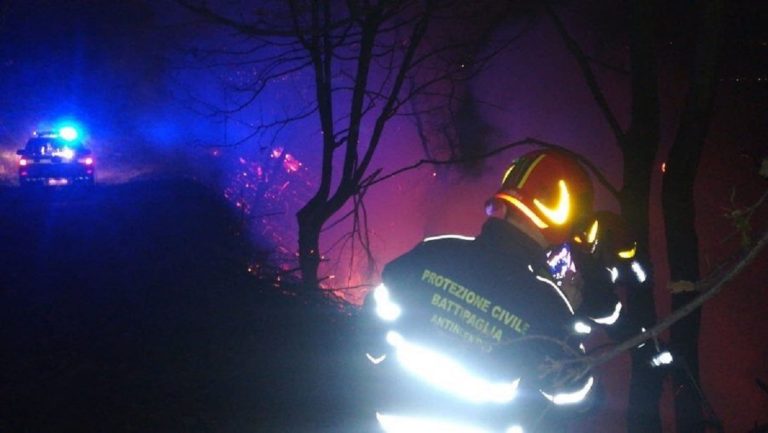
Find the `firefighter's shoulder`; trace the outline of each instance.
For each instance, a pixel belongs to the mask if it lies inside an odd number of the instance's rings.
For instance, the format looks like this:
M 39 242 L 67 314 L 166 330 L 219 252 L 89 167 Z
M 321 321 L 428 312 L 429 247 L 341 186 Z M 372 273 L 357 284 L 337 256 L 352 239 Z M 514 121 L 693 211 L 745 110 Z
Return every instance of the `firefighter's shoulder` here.
M 384 268 L 383 273 L 387 274 L 397 269 L 409 268 L 413 266 L 419 266 L 433 259 L 438 255 L 445 258 L 446 254 L 451 255 L 461 254 L 460 251 L 471 244 L 475 237 L 460 235 L 440 235 L 427 237 L 416 244 L 413 248 L 392 260 Z M 452 250 L 455 254 L 450 254 Z

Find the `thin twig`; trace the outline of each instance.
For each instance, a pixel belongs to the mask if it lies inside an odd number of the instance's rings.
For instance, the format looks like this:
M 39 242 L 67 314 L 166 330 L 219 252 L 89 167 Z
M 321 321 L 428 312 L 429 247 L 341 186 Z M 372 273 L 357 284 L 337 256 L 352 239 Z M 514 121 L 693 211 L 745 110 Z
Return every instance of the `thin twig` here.
M 408 171 L 413 170 L 423 165 L 452 165 L 476 161 L 486 159 L 513 148 L 525 145 L 536 145 L 547 148 L 560 150 L 568 153 L 584 164 L 592 173 L 596 178 L 600 184 L 604 186 L 614 197 L 618 198 L 619 192 L 610 182 L 602 172 L 590 161 L 586 158 L 572 151 L 561 145 L 541 140 L 534 138 L 529 137 L 504 145 L 482 154 L 456 159 L 447 159 L 443 160 L 435 159 L 422 159 L 408 166 L 403 167 L 380 177 L 372 178 L 368 181 L 364 183 L 363 187 L 368 187 Z
M 575 40 L 566 29 L 564 23 L 551 7 L 545 3 L 544 6 L 545 11 L 552 21 L 556 29 L 563 40 L 567 48 L 574 57 L 580 68 L 594 99 L 604 116 L 618 142 L 621 142 L 625 134 L 618 120 L 612 111 L 607 100 L 598 83 L 594 73 L 589 63 L 589 59 Z

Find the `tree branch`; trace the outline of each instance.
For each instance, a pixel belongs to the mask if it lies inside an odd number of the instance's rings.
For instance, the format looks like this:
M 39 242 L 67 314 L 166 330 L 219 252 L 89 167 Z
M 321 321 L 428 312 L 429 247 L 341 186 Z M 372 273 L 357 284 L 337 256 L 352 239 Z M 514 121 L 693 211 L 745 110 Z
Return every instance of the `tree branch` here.
M 280 28 L 274 23 L 269 23 L 264 26 L 249 24 L 228 17 L 206 6 L 204 2 L 195 2 L 188 0 L 174 0 L 181 6 L 189 11 L 202 17 L 211 23 L 228 27 L 245 35 L 257 37 L 301 39 L 301 34 L 306 33 L 306 30 L 301 28 Z M 339 21 L 329 22 L 320 28 L 313 26 L 311 34 L 315 35 L 322 34 L 327 34 L 335 29 L 349 25 L 350 19 L 344 19 Z
M 615 116 L 613 114 L 607 100 L 600 87 L 592 70 L 588 56 L 584 53 L 578 44 L 568 32 L 562 21 L 550 6 L 545 3 L 544 8 L 547 14 L 550 18 L 569 51 L 574 57 L 578 64 L 589 88 L 598 106 L 609 125 L 618 143 L 623 140 L 624 132 Z
M 377 178 L 369 178 L 366 182 L 362 182 L 363 187 L 368 187 L 403 173 L 427 164 L 434 165 L 449 165 L 482 160 L 501 153 L 512 148 L 527 145 L 537 145 L 543 147 L 560 150 L 568 153 L 576 158 L 586 166 L 596 178 L 600 184 L 604 186 L 614 197 L 618 197 L 618 190 L 611 184 L 603 173 L 590 161 L 584 157 L 560 145 L 543 141 L 538 139 L 528 137 L 518 141 L 507 144 L 482 154 L 466 158 L 441 160 L 437 159 L 422 159 L 415 163 L 392 172 Z

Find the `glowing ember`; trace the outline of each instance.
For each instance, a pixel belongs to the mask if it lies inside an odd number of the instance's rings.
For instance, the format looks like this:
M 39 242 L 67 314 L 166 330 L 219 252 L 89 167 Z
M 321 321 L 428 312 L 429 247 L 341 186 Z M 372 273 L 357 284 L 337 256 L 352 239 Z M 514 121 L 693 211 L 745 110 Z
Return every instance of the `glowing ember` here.
M 223 195 L 233 205 L 240 216 L 241 230 L 247 232 L 256 245 L 264 249 L 248 268 L 248 272 L 258 278 L 271 278 L 278 286 L 290 276 L 298 278 L 297 230 L 295 212 L 302 207 L 315 191 L 315 175 L 296 156 L 279 146 L 255 154 L 232 155 L 237 169 L 230 172 L 225 180 Z M 361 248 L 355 249 L 350 238 L 338 242 L 332 240 L 328 251 L 321 251 L 322 264 L 320 272 L 321 288 L 334 296 L 354 304 L 361 304 L 375 270 L 368 265 L 368 257 Z M 208 153 L 211 157 L 226 158 L 225 150 L 215 154 Z
M 283 162 L 283 166 L 286 171 L 290 173 L 298 171 L 302 166 L 301 162 L 296 159 L 290 154 L 286 154 L 285 158 Z

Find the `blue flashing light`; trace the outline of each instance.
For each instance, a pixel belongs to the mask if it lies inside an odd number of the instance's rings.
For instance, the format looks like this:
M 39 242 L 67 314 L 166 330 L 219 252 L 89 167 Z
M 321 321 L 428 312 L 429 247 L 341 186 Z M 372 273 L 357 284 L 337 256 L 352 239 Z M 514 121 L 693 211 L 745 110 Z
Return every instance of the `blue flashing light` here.
M 78 138 L 79 134 L 76 128 L 72 126 L 65 126 L 61 128 L 60 127 L 58 135 L 63 139 L 67 141 L 73 141 Z

